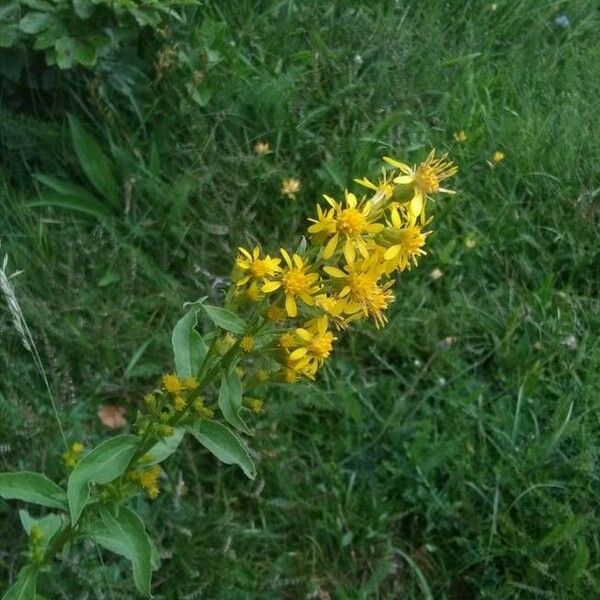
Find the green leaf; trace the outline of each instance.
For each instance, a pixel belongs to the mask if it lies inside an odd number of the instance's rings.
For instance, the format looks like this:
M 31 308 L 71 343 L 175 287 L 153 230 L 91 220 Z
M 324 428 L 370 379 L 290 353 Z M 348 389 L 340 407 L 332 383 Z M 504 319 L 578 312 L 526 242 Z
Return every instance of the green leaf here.
M 67 196 L 59 194 L 45 194 L 37 200 L 31 201 L 27 203 L 27 207 L 40 207 L 53 206 L 77 211 L 102 219 L 110 215 L 110 210 L 98 201 L 91 201 L 85 198 L 72 196 Z
M 172 344 L 177 374 L 182 378 L 188 378 L 196 375 L 207 353 L 207 348 L 202 337 L 196 330 L 198 307 L 194 307 L 185 316 L 181 318 L 173 329 L 172 338 Z
M 46 547 L 51 540 L 61 527 L 63 520 L 59 515 L 52 513 L 38 519 L 33 517 L 25 510 L 19 510 L 19 516 L 22 524 L 28 536 L 31 535 L 31 530 L 33 526 L 37 526 L 41 534 L 43 547 Z
M 215 421 L 199 420 L 187 428 L 187 429 L 197 440 L 215 456 L 225 464 L 235 464 L 241 467 L 248 478 L 254 479 L 256 475 L 256 471 L 248 450 L 243 442 L 235 433 L 225 426 Z
M 185 428 L 175 428 L 175 429 L 172 435 L 160 441 L 151 448 L 148 452 L 150 459 L 148 462 L 144 462 L 144 465 L 154 465 L 164 461 L 176 451 L 184 436 L 185 432 Z
M 22 32 L 29 34 L 37 34 L 44 30 L 49 25 L 52 20 L 52 16 L 48 13 L 36 12 L 29 12 L 19 21 L 19 27 Z
M 75 58 L 78 63 L 89 67 L 94 66 L 97 60 L 98 56 L 99 47 L 92 43 L 84 43 L 78 42 L 75 49 Z
M 14 499 L 32 503 L 52 508 L 58 508 L 63 510 L 67 510 L 67 498 L 65 493 L 60 487 L 45 476 L 36 472 L 21 471 L 23 472 L 0 473 L 0 496 L 6 499 Z
M 93 204 L 95 203 L 101 205 L 101 203 L 95 195 L 91 193 L 85 188 L 67 180 L 63 180 L 53 176 L 40 173 L 36 173 L 32 176 L 38 181 L 52 190 L 63 196 L 69 196 L 83 199 Z
M 36 568 L 32 565 L 27 565 L 20 571 L 16 581 L 5 593 L 2 598 L 2 600 L 36 600 L 36 587 L 38 572 Z
M 90 491 L 90 484 L 105 484 L 111 482 L 125 472 L 140 440 L 136 435 L 119 435 L 103 442 L 90 451 L 86 456 L 81 459 L 69 477 L 67 488 L 67 492 L 72 524 L 75 525 L 89 499 Z
M 236 334 L 243 334 L 247 331 L 248 327 L 245 321 L 232 312 L 222 308 L 203 304 L 203 307 L 207 315 L 218 327 Z
M 54 46 L 56 63 L 60 69 L 67 69 L 72 67 L 75 62 L 75 53 L 76 43 L 74 39 L 66 35 L 57 40 Z
M 238 374 L 235 370 L 232 370 L 223 376 L 220 388 L 218 402 L 219 407 L 223 415 L 227 422 L 238 430 L 249 435 L 253 435 L 240 415 L 240 411 L 242 407 L 242 384 Z
M 86 175 L 92 184 L 100 194 L 116 208 L 120 206 L 120 188 L 114 173 L 113 166 L 95 139 L 81 124 L 74 116 L 69 114 L 68 117 L 73 145 L 81 166 Z
M 138 591 L 146 597 L 150 596 L 151 577 L 153 558 L 153 549 L 143 523 L 139 516 L 128 507 L 121 507 L 117 516 L 106 507 L 101 507 L 100 514 L 106 533 L 105 538 L 99 537 L 96 541 L 110 550 L 124 556 L 132 562 L 134 582 Z
M 540 542 L 540 546 L 545 546 L 554 545 L 568 541 L 577 536 L 586 526 L 589 519 L 587 515 L 583 515 L 573 515 L 569 517 L 563 522 L 553 527 L 544 537 Z

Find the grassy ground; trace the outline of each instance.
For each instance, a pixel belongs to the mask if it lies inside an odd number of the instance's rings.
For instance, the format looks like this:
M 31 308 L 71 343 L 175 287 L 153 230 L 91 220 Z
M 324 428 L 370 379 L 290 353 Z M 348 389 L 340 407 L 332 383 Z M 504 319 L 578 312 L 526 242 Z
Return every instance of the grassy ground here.
M 376 175 L 381 155 L 392 154 L 414 163 L 432 146 L 449 151 L 461 169 L 454 185 L 461 193 L 437 203 L 429 251 L 420 268 L 402 275 L 388 328 L 380 332 L 366 325 L 346 333 L 331 364 L 315 384 L 273 391 L 266 414 L 256 419 L 253 445 L 260 475 L 252 485 L 234 468 L 221 467 L 191 441 L 167 466 L 166 490 L 155 503 L 142 506 L 165 561 L 154 582 L 156 598 L 570 598 L 594 597 L 600 589 L 600 530 L 596 516 L 598 491 L 598 414 L 600 398 L 599 226 L 600 92 L 597 38 L 600 16 L 593 1 L 403 2 L 212 2 L 188 19 L 197 24 L 207 15 L 227 26 L 218 33 L 224 59 L 210 74 L 214 96 L 205 108 L 194 107 L 166 80 L 138 105 L 113 91 L 98 99 L 78 76 L 67 76 L 49 111 L 37 93 L 18 102 L 9 97 L 1 111 L 0 234 L 12 268 L 24 271 L 13 283 L 47 369 L 65 429 L 92 445 L 104 432 L 94 413 L 103 402 L 125 405 L 132 417 L 139 398 L 170 365 L 169 332 L 185 301 L 204 295 L 219 299 L 236 245 L 258 241 L 271 248 L 296 239 L 320 192 L 338 193 L 357 176 Z M 0 313 L 0 467 L 43 469 L 56 475 L 57 433 L 40 378 L 3 308 Z M 107 227 L 69 211 L 26 206 L 36 194 L 32 171 L 66 175 L 85 183 L 68 139 L 65 112 L 77 113 L 118 164 L 127 199 Z M 49 598 L 130 598 L 123 565 L 106 554 L 103 569 L 94 549 L 80 549 L 65 559 L 45 590 Z M 1 503 L 0 581 L 14 575 L 24 539 L 9 503 Z M 298 176 L 304 185 L 296 202 L 280 197 L 281 178 Z M 267 139 L 273 152 L 257 159 L 252 145 Z M 507 158 L 492 169 L 486 161 L 499 148 Z M 571 22 L 565 29 L 554 22 L 564 12 Z M 463 144 L 452 137 L 461 128 L 468 134 Z

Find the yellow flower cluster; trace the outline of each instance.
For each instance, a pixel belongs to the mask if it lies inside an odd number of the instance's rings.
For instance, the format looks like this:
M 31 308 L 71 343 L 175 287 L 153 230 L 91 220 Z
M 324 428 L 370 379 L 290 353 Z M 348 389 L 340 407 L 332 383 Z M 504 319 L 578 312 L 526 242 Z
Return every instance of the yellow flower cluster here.
M 172 373 L 163 375 L 162 382 L 163 389 L 168 395 L 172 409 L 178 414 L 182 414 L 189 410 L 197 416 L 204 419 L 212 418 L 214 411 L 206 406 L 203 396 L 197 394 L 196 390 L 198 389 L 199 385 L 195 377 L 180 379 L 176 374 Z
M 301 376 L 312 378 L 331 353 L 336 339 L 330 326 L 342 329 L 358 319 L 371 318 L 379 329 L 387 322 L 386 311 L 394 299 L 392 288 L 394 284 L 393 274 L 417 265 L 418 258 L 423 255 L 428 233 L 427 201 L 439 192 L 454 193 L 441 185 L 458 171 L 447 155 L 437 156 L 433 150 L 422 163 L 413 167 L 389 157 L 383 158 L 388 165 L 377 182 L 365 178 L 354 181 L 371 192 L 370 198 L 346 191 L 341 201 L 325 195 L 325 203 L 317 205 L 315 218 L 311 219 L 307 232 L 311 244 L 294 252 L 281 248 L 279 257 L 264 254 L 258 246 L 250 250 L 241 247 L 233 269 L 233 285 L 226 305 L 233 309 L 244 303 L 255 304 L 254 314 L 260 314 L 275 327 L 276 343 L 263 345 L 280 366 L 276 371 L 280 381 L 294 382 Z M 255 338 L 248 333 L 238 343 L 246 354 L 252 354 L 258 348 Z M 257 381 L 269 379 L 273 373 L 261 365 L 256 374 Z
M 81 458 L 84 451 L 84 445 L 79 442 L 74 442 L 62 455 L 63 462 L 67 468 L 72 469 L 75 467 Z
M 158 483 L 158 479 L 161 473 L 161 468 L 157 465 L 153 465 L 144 469 L 136 469 L 130 473 L 130 478 L 137 483 L 142 490 L 145 491 L 149 498 L 154 499 L 158 497 L 160 490 Z

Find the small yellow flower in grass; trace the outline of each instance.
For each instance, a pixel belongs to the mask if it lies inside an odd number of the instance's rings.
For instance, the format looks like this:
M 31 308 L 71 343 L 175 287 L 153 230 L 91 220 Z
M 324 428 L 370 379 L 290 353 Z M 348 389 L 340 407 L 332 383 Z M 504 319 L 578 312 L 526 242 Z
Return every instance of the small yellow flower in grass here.
M 463 129 L 459 129 L 459 130 L 454 132 L 451 136 L 460 144 L 467 141 L 467 132 Z
M 413 185 L 412 197 L 409 201 L 409 211 L 413 219 L 421 218 L 422 223 L 426 222 L 425 209 L 425 203 L 428 196 L 435 193 L 442 192 L 453 194 L 454 191 L 441 187 L 441 183 L 446 179 L 455 175 L 458 169 L 454 163 L 448 159 L 446 153 L 439 157 L 435 157 L 435 150 L 432 150 L 425 160 L 416 167 L 411 168 L 407 165 L 389 157 L 383 157 L 386 162 L 399 170 L 401 174 L 392 180 L 399 185 Z
M 270 146 L 269 148 L 269 143 L 264 141 L 260 141 L 256 143 L 254 147 L 254 151 L 257 156 L 262 156 L 269 152 Z
M 162 380 L 163 387 L 166 392 L 173 394 L 178 394 L 182 392 L 184 388 L 183 383 L 177 375 L 173 373 L 163 375 Z
M 320 289 L 318 283 L 319 277 L 317 273 L 311 271 L 309 264 L 304 261 L 302 257 L 296 254 L 290 257 L 289 253 L 285 249 L 281 249 L 281 253 L 285 261 L 287 266 L 284 270 L 280 280 L 268 282 L 262 287 L 262 291 L 268 294 L 282 288 L 285 296 L 285 307 L 288 316 L 293 317 L 297 316 L 298 309 L 297 308 L 296 298 L 299 298 L 308 305 L 314 305 L 314 296 Z
M 248 353 L 252 352 L 255 348 L 255 340 L 253 336 L 247 335 L 240 340 L 239 346 L 244 352 Z
M 476 239 L 470 236 L 468 236 L 464 239 L 464 243 L 467 249 L 471 249 L 475 247 L 477 243 Z
M 69 468 L 74 468 L 80 460 L 82 455 L 84 451 L 84 445 L 79 442 L 75 442 L 71 444 L 69 449 L 62 454 L 63 463 Z
M 282 182 L 281 193 L 290 199 L 295 200 L 301 188 L 301 183 L 299 179 L 295 178 L 285 178 Z
M 272 277 L 277 273 L 281 272 L 280 264 L 282 259 L 276 258 L 272 258 L 268 255 L 261 257 L 261 253 L 260 249 L 257 245 L 251 252 L 243 247 L 238 248 L 240 254 L 236 260 L 235 267 L 242 275 L 240 279 L 236 281 L 236 286 L 243 286 L 249 282 L 262 281 Z
M 363 236 L 377 233 L 383 229 L 383 223 L 372 223 L 369 217 L 373 204 L 369 202 L 359 202 L 354 194 L 346 192 L 344 204 L 339 203 L 329 196 L 324 195 L 325 199 L 331 207 L 327 213 L 318 213 L 318 220 L 313 220 L 314 224 L 308 228 L 308 232 L 319 237 L 332 234 L 323 251 L 323 258 L 327 260 L 332 257 L 337 249 L 339 241 L 343 241 L 342 250 L 348 264 L 354 262 L 357 249 L 364 259 L 369 255 Z M 328 222 L 332 221 L 335 228 L 331 229 Z
M 497 164 L 501 162 L 505 159 L 505 153 L 499 150 L 498 150 L 493 153 L 490 163 L 492 164 L 492 166 Z
M 442 278 L 443 276 L 443 272 L 442 270 L 438 268 L 434 268 L 429 274 L 430 278 L 434 281 L 436 281 Z

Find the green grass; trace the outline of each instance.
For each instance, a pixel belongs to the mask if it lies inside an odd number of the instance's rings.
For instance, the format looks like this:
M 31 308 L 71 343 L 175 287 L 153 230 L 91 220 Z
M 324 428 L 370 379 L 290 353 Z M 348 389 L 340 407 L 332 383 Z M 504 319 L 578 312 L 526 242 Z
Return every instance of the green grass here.
M 188 26 L 207 16 L 227 24 L 222 50 L 225 60 L 209 73 L 214 96 L 205 109 L 187 102 L 178 79 L 164 81 L 140 105 L 141 120 L 129 100 L 107 85 L 100 101 L 90 97 L 84 74 L 69 75 L 47 103 L 34 94 L 9 95 L 0 113 L 0 182 L 2 251 L 22 274 L 12 281 L 46 367 L 66 431 L 92 445 L 105 434 L 94 413 L 103 402 L 125 405 L 132 419 L 139 399 L 170 366 L 169 333 L 185 302 L 206 295 L 219 301 L 236 247 L 259 240 L 267 248 L 296 243 L 320 192 L 337 194 L 357 176 L 376 175 L 383 154 L 417 162 L 431 146 L 448 151 L 461 168 L 452 184 L 460 193 L 437 202 L 427 258 L 400 278 L 388 328 L 379 332 L 366 324 L 347 332 L 317 383 L 272 391 L 251 443 L 260 476 L 251 484 L 233 467 L 223 467 L 191 441 L 166 466 L 165 491 L 155 503 L 139 503 L 163 555 L 163 567 L 154 579 L 156 598 L 393 598 L 594 598 L 600 588 L 600 530 L 597 519 L 600 386 L 600 253 L 598 249 L 600 136 L 597 34 L 600 16 L 594 2 L 499 1 L 494 11 L 489 2 L 265 2 L 212 2 L 189 17 Z M 55 459 L 61 448 L 41 379 L 3 307 L 0 312 L 0 469 L 41 468 L 60 478 Z M 66 175 L 89 188 L 69 142 L 66 111 L 78 114 L 113 158 L 130 194 L 127 212 L 122 208 L 104 225 L 69 211 L 26 205 L 38 193 L 32 172 Z M 125 564 L 105 554 L 103 569 L 94 548 L 76 548 L 64 559 L 42 592 L 49 598 L 102 598 L 131 598 Z M 14 576 L 26 538 L 15 521 L 15 505 L 0 501 L 0 582 Z M 302 178 L 303 190 L 295 203 L 279 196 L 281 178 L 294 175 Z M 268 140 L 273 152 L 259 160 L 251 151 L 256 140 Z M 492 170 L 486 161 L 499 148 L 507 158 Z M 561 12 L 569 15 L 570 27 L 562 29 L 553 21 Z M 465 128 L 468 140 L 458 145 L 451 133 Z M 130 361 L 149 339 L 138 362 Z

